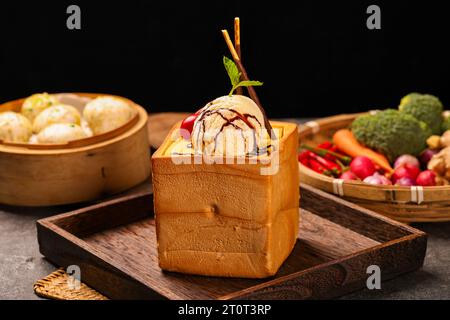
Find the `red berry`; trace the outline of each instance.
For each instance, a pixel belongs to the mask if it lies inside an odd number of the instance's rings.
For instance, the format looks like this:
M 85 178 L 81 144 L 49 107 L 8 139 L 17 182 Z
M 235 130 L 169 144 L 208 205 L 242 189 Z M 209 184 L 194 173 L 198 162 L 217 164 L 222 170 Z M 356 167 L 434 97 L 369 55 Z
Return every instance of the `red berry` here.
M 194 114 L 193 114 L 184 119 L 181 124 L 180 129 L 184 129 L 181 131 L 181 135 L 182 135 L 184 139 L 189 140 L 193 129 L 194 123 L 198 115 Z

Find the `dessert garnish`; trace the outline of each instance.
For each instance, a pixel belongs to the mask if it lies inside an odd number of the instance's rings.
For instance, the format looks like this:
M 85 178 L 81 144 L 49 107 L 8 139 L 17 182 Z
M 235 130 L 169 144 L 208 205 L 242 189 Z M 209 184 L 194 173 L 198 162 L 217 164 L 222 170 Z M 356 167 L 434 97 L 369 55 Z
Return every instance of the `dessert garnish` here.
M 223 63 L 231 83 L 231 89 L 228 95 L 216 99 L 185 119 L 180 126 L 182 138 L 191 142 L 188 147 L 193 148 L 195 154 L 247 156 L 266 154 L 270 152 L 271 142 L 275 135 L 262 107 L 259 99 L 253 87 L 263 85 L 261 81 L 250 80 L 241 60 L 238 52 L 225 29 L 221 31 L 233 58 L 232 60 L 224 56 Z M 240 52 L 239 19 L 235 19 L 235 40 L 236 46 Z M 247 88 L 250 98 L 234 92 L 241 93 L 243 87 Z
M 191 135 L 194 124 L 195 121 L 198 115 L 199 114 L 192 114 L 185 118 L 182 122 L 180 128 L 184 130 L 181 131 L 181 134 L 185 140 L 190 140 Z
M 263 83 L 259 81 L 249 80 L 241 80 L 242 71 L 240 73 L 235 63 L 230 59 L 225 56 L 223 58 L 223 63 L 226 70 L 230 79 L 232 86 L 232 88 L 229 93 L 229 96 L 231 96 L 237 88 L 242 87 L 258 86 L 262 86 L 264 84 Z
M 223 63 L 231 82 L 232 87 L 228 95 L 231 97 L 236 90 L 243 87 L 257 86 L 261 86 L 264 84 L 260 81 L 248 80 L 241 80 L 241 73 L 235 63 L 230 59 L 225 56 L 223 58 Z M 180 127 L 184 129 L 182 133 L 183 137 L 187 140 L 189 140 L 193 129 L 194 123 L 197 118 L 202 112 L 206 108 L 202 108 L 195 113 L 189 116 L 183 120 Z M 254 129 L 245 116 L 242 115 L 236 111 L 235 116 L 248 124 L 250 128 Z

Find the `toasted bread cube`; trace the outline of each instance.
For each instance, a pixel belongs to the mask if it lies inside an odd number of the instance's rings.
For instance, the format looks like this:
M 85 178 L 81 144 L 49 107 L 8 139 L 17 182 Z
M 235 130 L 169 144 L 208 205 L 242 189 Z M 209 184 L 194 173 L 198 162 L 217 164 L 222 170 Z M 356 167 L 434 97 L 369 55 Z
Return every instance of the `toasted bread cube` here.
M 299 211 L 299 186 L 297 154 L 298 140 L 297 125 L 289 123 L 272 122 L 272 127 L 281 129 L 282 135 L 278 140 L 277 153 L 261 156 L 256 163 L 226 163 L 222 164 L 196 163 L 193 155 L 173 155 L 168 151 L 173 143 L 173 133 L 179 125 L 175 126 L 162 145 L 152 157 L 153 186 L 159 259 L 159 265 L 164 270 L 203 275 L 233 277 L 262 278 L 274 275 L 293 249 L 298 235 Z

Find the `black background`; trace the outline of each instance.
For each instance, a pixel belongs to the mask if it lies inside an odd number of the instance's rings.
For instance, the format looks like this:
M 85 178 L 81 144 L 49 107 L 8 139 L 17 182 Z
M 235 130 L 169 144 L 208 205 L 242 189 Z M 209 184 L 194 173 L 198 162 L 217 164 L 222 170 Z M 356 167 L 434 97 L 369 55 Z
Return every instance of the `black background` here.
M 222 63 L 222 55 L 229 54 L 220 32 L 225 27 L 232 33 L 234 16 L 241 16 L 243 61 L 251 78 L 266 82 L 257 91 L 270 117 L 311 117 L 397 106 L 400 97 L 411 91 L 428 92 L 439 96 L 446 106 L 450 105 L 449 81 L 450 77 L 449 45 L 450 13 L 445 6 L 445 2 L 422 1 L 418 3 L 405 1 L 272 1 L 268 2 L 256 1 L 72 1 L 0 2 L 0 101 L 6 101 L 42 91 L 55 92 L 78 91 L 111 93 L 125 96 L 143 105 L 151 111 L 194 111 L 215 97 L 227 94 L 230 87 Z M 82 31 L 73 31 L 66 29 L 66 7 L 71 4 L 79 4 L 82 12 Z M 379 4 L 382 14 L 382 30 L 368 30 L 366 26 L 366 9 L 369 4 Z

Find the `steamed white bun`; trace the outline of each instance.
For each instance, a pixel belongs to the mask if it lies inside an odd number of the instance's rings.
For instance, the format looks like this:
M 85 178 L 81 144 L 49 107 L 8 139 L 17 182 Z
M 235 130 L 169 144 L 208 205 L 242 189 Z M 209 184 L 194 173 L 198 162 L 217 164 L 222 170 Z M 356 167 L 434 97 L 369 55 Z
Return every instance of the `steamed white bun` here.
M 20 114 L 10 111 L 0 113 L 0 139 L 6 142 L 21 143 L 28 142 L 32 134 L 32 127 L 30 122 L 27 118 Z
M 75 124 L 80 125 L 81 117 L 80 112 L 74 107 L 69 105 L 59 104 L 47 108 L 37 115 L 33 123 L 33 131 L 37 133 L 41 131 L 46 127 L 52 124 L 60 123 Z
M 26 117 L 32 122 L 38 114 L 47 108 L 58 103 L 58 100 L 53 96 L 46 93 L 39 94 L 34 94 L 26 99 L 23 104 L 21 110 L 22 115 Z
M 136 114 L 136 110 L 125 101 L 115 97 L 103 96 L 104 97 L 99 97 L 93 100 L 86 105 L 83 112 L 83 116 L 88 123 L 94 134 L 101 134 L 115 129 L 122 126 L 131 120 Z
M 52 124 L 44 128 L 37 136 L 37 142 L 45 144 L 62 144 L 71 141 L 85 138 L 88 136 L 83 129 L 79 125 L 75 124 L 61 123 Z

